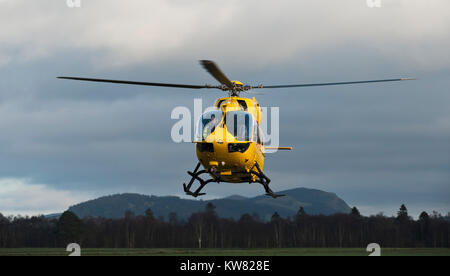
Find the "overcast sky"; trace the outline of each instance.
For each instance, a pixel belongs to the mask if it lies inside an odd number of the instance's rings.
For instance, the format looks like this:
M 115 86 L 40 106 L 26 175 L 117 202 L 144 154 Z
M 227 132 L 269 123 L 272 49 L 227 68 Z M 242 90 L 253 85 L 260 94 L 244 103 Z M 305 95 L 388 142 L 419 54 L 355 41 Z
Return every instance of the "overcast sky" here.
M 299 187 L 314 188 L 336 193 L 350 205 L 359 207 L 363 214 L 394 214 L 403 202 L 415 216 L 422 210 L 446 213 L 450 210 L 450 4 L 447 0 L 382 0 L 382 8 L 369 8 L 365 0 L 264 1 L 260 0 L 197 1 L 179 0 L 150 1 L 82 0 L 80 8 L 68 8 L 65 0 L 0 0 L 0 212 L 7 214 L 31 214 L 59 212 L 76 203 L 108 194 L 130 192 L 146 194 L 183 196 L 182 183 L 188 181 L 187 170 L 192 170 L 197 163 L 193 144 L 174 144 L 169 135 L 175 121 L 170 118 L 172 109 L 178 106 L 193 108 L 194 98 L 203 98 L 205 107 L 224 94 L 219 91 L 198 91 L 88 83 L 57 80 L 55 76 L 64 75 L 194 84 L 217 83 L 197 64 L 200 59 L 214 59 L 230 77 L 253 85 L 264 84 L 329 82 L 418 76 L 418 81 L 351 86 L 300 88 L 266 91 L 257 97 L 262 105 L 280 107 L 280 144 L 296 148 L 291 152 L 281 152 L 268 156 L 265 171 L 271 177 L 273 190 L 277 191 Z M 211 184 L 206 189 L 208 199 L 236 194 L 254 196 L 264 193 L 260 185 Z

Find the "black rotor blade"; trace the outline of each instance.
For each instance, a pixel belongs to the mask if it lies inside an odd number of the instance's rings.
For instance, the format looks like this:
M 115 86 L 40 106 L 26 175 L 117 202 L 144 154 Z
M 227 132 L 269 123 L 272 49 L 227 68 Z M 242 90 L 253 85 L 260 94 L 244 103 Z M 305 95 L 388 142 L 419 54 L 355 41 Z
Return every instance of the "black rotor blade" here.
M 251 87 L 254 89 L 257 88 L 282 88 L 303 87 L 324 86 L 341 85 L 358 84 L 369 83 L 390 82 L 402 81 L 409 80 L 414 80 L 414 78 L 401 78 L 397 79 L 390 79 L 376 80 L 360 81 L 344 82 L 324 83 L 303 84 L 283 85 L 276 85 L 265 86 L 263 85 Z
M 79 81 L 101 82 L 106 83 L 127 84 L 133 85 L 154 86 L 166 87 L 185 88 L 195 89 L 210 88 L 219 88 L 218 86 L 204 85 L 193 85 L 181 84 L 159 83 L 144 82 L 128 81 L 119 80 L 99 79 L 89 78 L 69 77 L 58 77 L 58 79 L 78 80 Z
M 201 60 L 200 62 L 203 67 L 218 81 L 222 84 L 228 87 L 228 88 L 232 88 L 233 86 L 233 84 L 228 78 L 219 68 L 213 61 L 207 60 Z

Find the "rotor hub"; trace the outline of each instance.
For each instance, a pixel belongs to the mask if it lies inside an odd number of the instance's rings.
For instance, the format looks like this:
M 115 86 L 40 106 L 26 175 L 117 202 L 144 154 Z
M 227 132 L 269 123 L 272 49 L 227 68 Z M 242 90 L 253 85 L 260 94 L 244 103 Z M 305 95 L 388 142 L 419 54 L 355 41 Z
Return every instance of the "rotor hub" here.
M 231 81 L 232 86 L 231 87 L 223 84 L 218 87 L 223 91 L 225 91 L 229 92 L 230 96 L 239 96 L 240 92 L 245 92 L 253 88 L 251 87 L 253 86 L 245 85 L 239 81 Z

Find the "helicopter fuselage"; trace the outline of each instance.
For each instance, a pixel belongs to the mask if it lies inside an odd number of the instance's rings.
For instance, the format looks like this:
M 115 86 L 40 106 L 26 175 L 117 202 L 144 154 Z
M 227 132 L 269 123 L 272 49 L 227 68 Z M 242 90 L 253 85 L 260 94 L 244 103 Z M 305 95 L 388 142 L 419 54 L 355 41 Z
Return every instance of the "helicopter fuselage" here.
M 260 127 L 261 119 L 261 109 L 258 102 L 253 97 L 252 99 L 237 97 L 227 97 L 218 99 L 214 106 L 214 110 L 203 114 L 197 127 L 196 151 L 198 159 L 204 168 L 214 177 L 219 177 L 221 182 L 238 183 L 251 182 L 256 181 L 257 176 L 251 173 L 252 171 L 256 172 L 255 162 L 262 171 L 264 164 L 264 146 L 262 134 Z

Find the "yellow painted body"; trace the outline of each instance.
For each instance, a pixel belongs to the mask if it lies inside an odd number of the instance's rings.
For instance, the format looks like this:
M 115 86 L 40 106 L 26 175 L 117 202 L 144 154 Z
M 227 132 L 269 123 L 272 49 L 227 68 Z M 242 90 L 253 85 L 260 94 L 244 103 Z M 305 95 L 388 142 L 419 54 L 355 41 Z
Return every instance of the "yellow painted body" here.
M 222 182 L 239 183 L 256 181 L 257 177 L 249 172 L 252 171 L 258 172 L 255 166 L 256 161 L 262 170 L 264 166 L 264 149 L 262 133 L 260 130 L 260 139 L 257 139 L 257 132 L 262 119 L 260 106 L 254 98 L 252 99 L 237 97 L 228 97 L 218 99 L 215 104 L 215 109 L 222 111 L 224 115 L 218 123 L 214 131 L 209 134 L 203 141 L 197 141 L 197 156 L 200 162 L 206 170 L 214 169 Z M 248 141 L 238 141 L 229 129 L 225 119 L 227 114 L 232 111 L 245 111 L 251 114 L 254 120 Z M 234 152 L 230 153 L 228 146 L 231 143 L 250 143 L 248 149 L 244 152 Z M 213 145 L 213 152 L 203 152 L 199 150 L 201 143 L 209 143 Z

